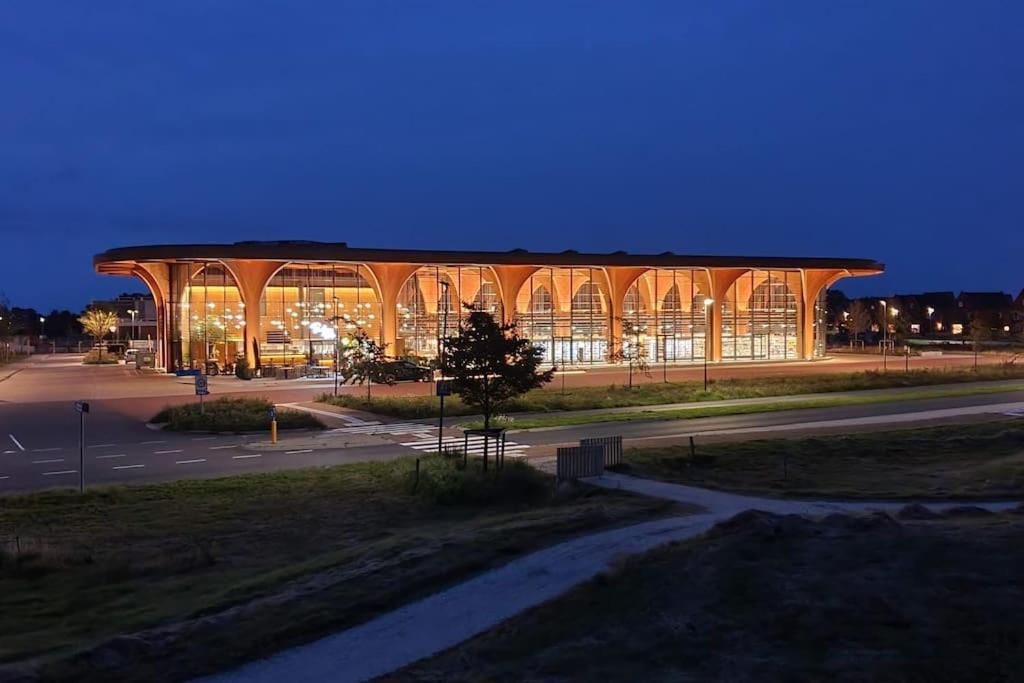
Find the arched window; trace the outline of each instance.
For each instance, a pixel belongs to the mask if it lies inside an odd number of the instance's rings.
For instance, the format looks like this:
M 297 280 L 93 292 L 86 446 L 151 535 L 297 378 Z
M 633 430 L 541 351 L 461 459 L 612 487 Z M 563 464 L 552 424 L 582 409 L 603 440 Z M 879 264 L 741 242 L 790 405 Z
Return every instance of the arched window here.
M 637 315 L 646 313 L 646 307 L 637 284 L 633 284 L 626 292 L 623 302 L 623 315 Z
M 750 298 L 750 309 L 756 311 L 778 311 L 795 310 L 796 306 L 795 296 L 784 281 L 771 277 L 754 289 Z
M 678 285 L 673 284 L 664 297 L 663 301 L 662 310 L 668 312 L 681 311 L 682 309 Z
M 476 309 L 494 314 L 498 309 L 499 298 L 496 287 L 493 282 L 483 282 L 479 288 L 475 297 L 474 296 L 473 304 Z
M 530 300 L 529 311 L 531 314 L 550 313 L 553 306 L 551 292 L 543 285 L 539 285 L 533 292 Z
M 602 299 L 600 290 L 598 286 L 592 282 L 587 282 L 581 285 L 572 298 L 572 311 L 574 316 L 578 314 L 585 315 L 602 313 Z

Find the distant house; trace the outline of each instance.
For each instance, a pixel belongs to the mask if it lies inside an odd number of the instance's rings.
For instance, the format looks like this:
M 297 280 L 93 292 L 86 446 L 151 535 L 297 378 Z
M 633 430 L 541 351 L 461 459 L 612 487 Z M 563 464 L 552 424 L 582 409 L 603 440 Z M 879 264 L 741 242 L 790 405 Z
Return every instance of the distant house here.
M 994 336 L 1002 336 L 1012 333 L 1016 324 L 1019 323 L 1016 305 L 1012 296 L 1004 292 L 962 292 L 957 299 L 957 307 L 960 314 L 960 322 L 963 333 L 969 333 L 971 322 L 980 320 L 989 327 Z
M 956 295 L 951 291 L 943 292 L 928 292 L 917 294 L 897 294 L 891 298 L 891 304 L 907 322 L 911 335 L 925 335 L 949 333 L 954 322 L 958 322 L 958 308 Z

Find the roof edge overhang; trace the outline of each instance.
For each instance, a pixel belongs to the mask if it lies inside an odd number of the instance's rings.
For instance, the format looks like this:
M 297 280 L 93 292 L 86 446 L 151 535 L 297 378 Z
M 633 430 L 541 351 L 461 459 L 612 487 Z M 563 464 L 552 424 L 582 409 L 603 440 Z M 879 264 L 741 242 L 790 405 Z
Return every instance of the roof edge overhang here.
M 884 265 L 874 260 L 857 258 L 681 255 L 670 252 L 655 254 L 631 254 L 621 251 L 609 253 L 584 253 L 570 250 L 561 252 L 532 252 L 520 249 L 508 251 L 478 251 L 354 248 L 344 243 L 282 241 L 278 242 L 239 242 L 231 244 L 191 244 L 135 246 L 114 248 L 93 256 L 93 262 L 97 272 L 117 274 L 117 265 L 147 262 L 192 261 L 231 259 L 320 262 L 334 261 L 360 263 L 376 262 L 433 265 L 498 265 L 632 267 L 799 269 L 833 269 L 846 271 L 852 276 L 879 274 L 885 270 Z

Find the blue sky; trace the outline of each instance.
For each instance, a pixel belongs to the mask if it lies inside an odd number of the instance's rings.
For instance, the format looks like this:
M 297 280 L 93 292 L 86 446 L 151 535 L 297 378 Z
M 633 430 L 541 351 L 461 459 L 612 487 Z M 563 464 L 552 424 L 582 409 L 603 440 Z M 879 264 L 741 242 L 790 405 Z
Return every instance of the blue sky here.
M 91 254 L 129 244 L 280 239 L 343 241 L 358 246 L 614 251 L 871 257 L 889 265 L 886 277 L 841 285 L 851 293 L 936 289 L 1021 289 L 1024 285 L 1024 207 L 1020 191 L 1024 140 L 1024 2 L 883 1 L 531 2 L 268 2 L 233 0 L 173 3 L 9 0 L 0 5 L 0 228 L 3 250 L 0 290 L 17 304 L 80 308 L 91 298 L 141 286 L 128 280 L 92 275 Z

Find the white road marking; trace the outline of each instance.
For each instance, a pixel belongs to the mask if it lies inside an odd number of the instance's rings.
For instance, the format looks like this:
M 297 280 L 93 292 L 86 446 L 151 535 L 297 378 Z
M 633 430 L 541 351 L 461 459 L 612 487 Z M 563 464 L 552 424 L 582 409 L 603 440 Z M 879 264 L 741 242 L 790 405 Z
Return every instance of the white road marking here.
M 2 452 L 5 454 L 10 454 L 17 453 L 17 451 L 15 450 L 6 450 Z
M 328 411 L 320 410 L 303 406 L 295 403 L 286 403 L 282 404 L 278 404 L 279 406 L 293 409 L 342 420 L 352 425 L 365 425 L 370 423 L 359 418 L 345 414 Z
M 218 438 L 220 438 L 216 436 L 210 436 L 206 437 L 193 437 L 192 441 L 205 441 L 214 440 Z
M 239 447 L 239 444 L 235 444 L 231 445 L 225 445 L 209 447 L 208 449 L 211 450 L 217 450 L 224 449 L 235 448 Z
M 98 456 L 94 459 L 106 459 L 121 458 L 126 456 L 126 454 L 110 454 L 108 455 L 104 455 Z
M 188 464 L 195 463 L 206 462 L 206 459 L 190 459 L 192 460 L 188 460 L 176 461 L 176 464 Z
M 90 448 L 103 448 L 116 446 L 118 444 L 112 443 L 106 443 L 104 444 L 95 444 L 87 446 Z
M 62 458 L 55 459 L 49 459 L 37 460 L 31 461 L 31 464 L 45 464 L 58 462 L 62 462 L 65 460 Z
M 42 476 L 60 475 L 75 474 L 79 471 L 76 470 L 64 470 L 60 471 L 56 471 L 44 472 Z
M 10 478 L 10 476 L 8 475 L 2 475 L 4 476 L 0 476 L 0 480 L 5 480 Z
M 11 440 L 19 450 L 24 452 L 26 450 L 24 446 L 19 442 L 13 434 L 9 434 L 9 436 Z
M 49 448 L 44 448 L 32 449 L 31 453 L 32 452 L 40 453 L 43 452 L 50 452 L 62 450 L 62 447 L 51 447 Z
M 286 451 L 285 454 L 295 454 L 308 453 L 312 452 L 312 449 L 300 449 L 302 450 L 298 450 Z
M 442 448 L 449 447 L 461 449 L 465 444 L 469 455 L 482 455 L 484 451 L 484 437 L 472 437 L 468 439 L 468 445 L 463 438 L 450 436 L 442 438 Z M 505 455 L 514 458 L 525 456 L 524 450 L 532 447 L 527 444 L 521 444 L 511 441 L 505 441 Z M 437 451 L 437 439 L 409 442 L 402 442 L 401 445 L 420 451 Z M 491 442 L 487 449 L 489 455 L 495 453 L 498 444 Z
M 138 468 L 143 468 L 146 466 L 143 464 L 133 464 L 129 465 L 116 466 L 112 467 L 112 470 L 118 470 Z
M 248 454 L 244 455 L 240 455 L 232 456 L 233 459 L 241 459 L 256 458 L 261 457 L 262 454 Z
M 139 442 L 140 445 L 152 445 L 166 443 L 166 440 L 149 440 L 151 441 L 147 441 Z
M 171 449 L 173 450 L 168 450 L 154 451 L 154 454 L 167 454 L 180 453 L 184 451 L 181 449 Z

